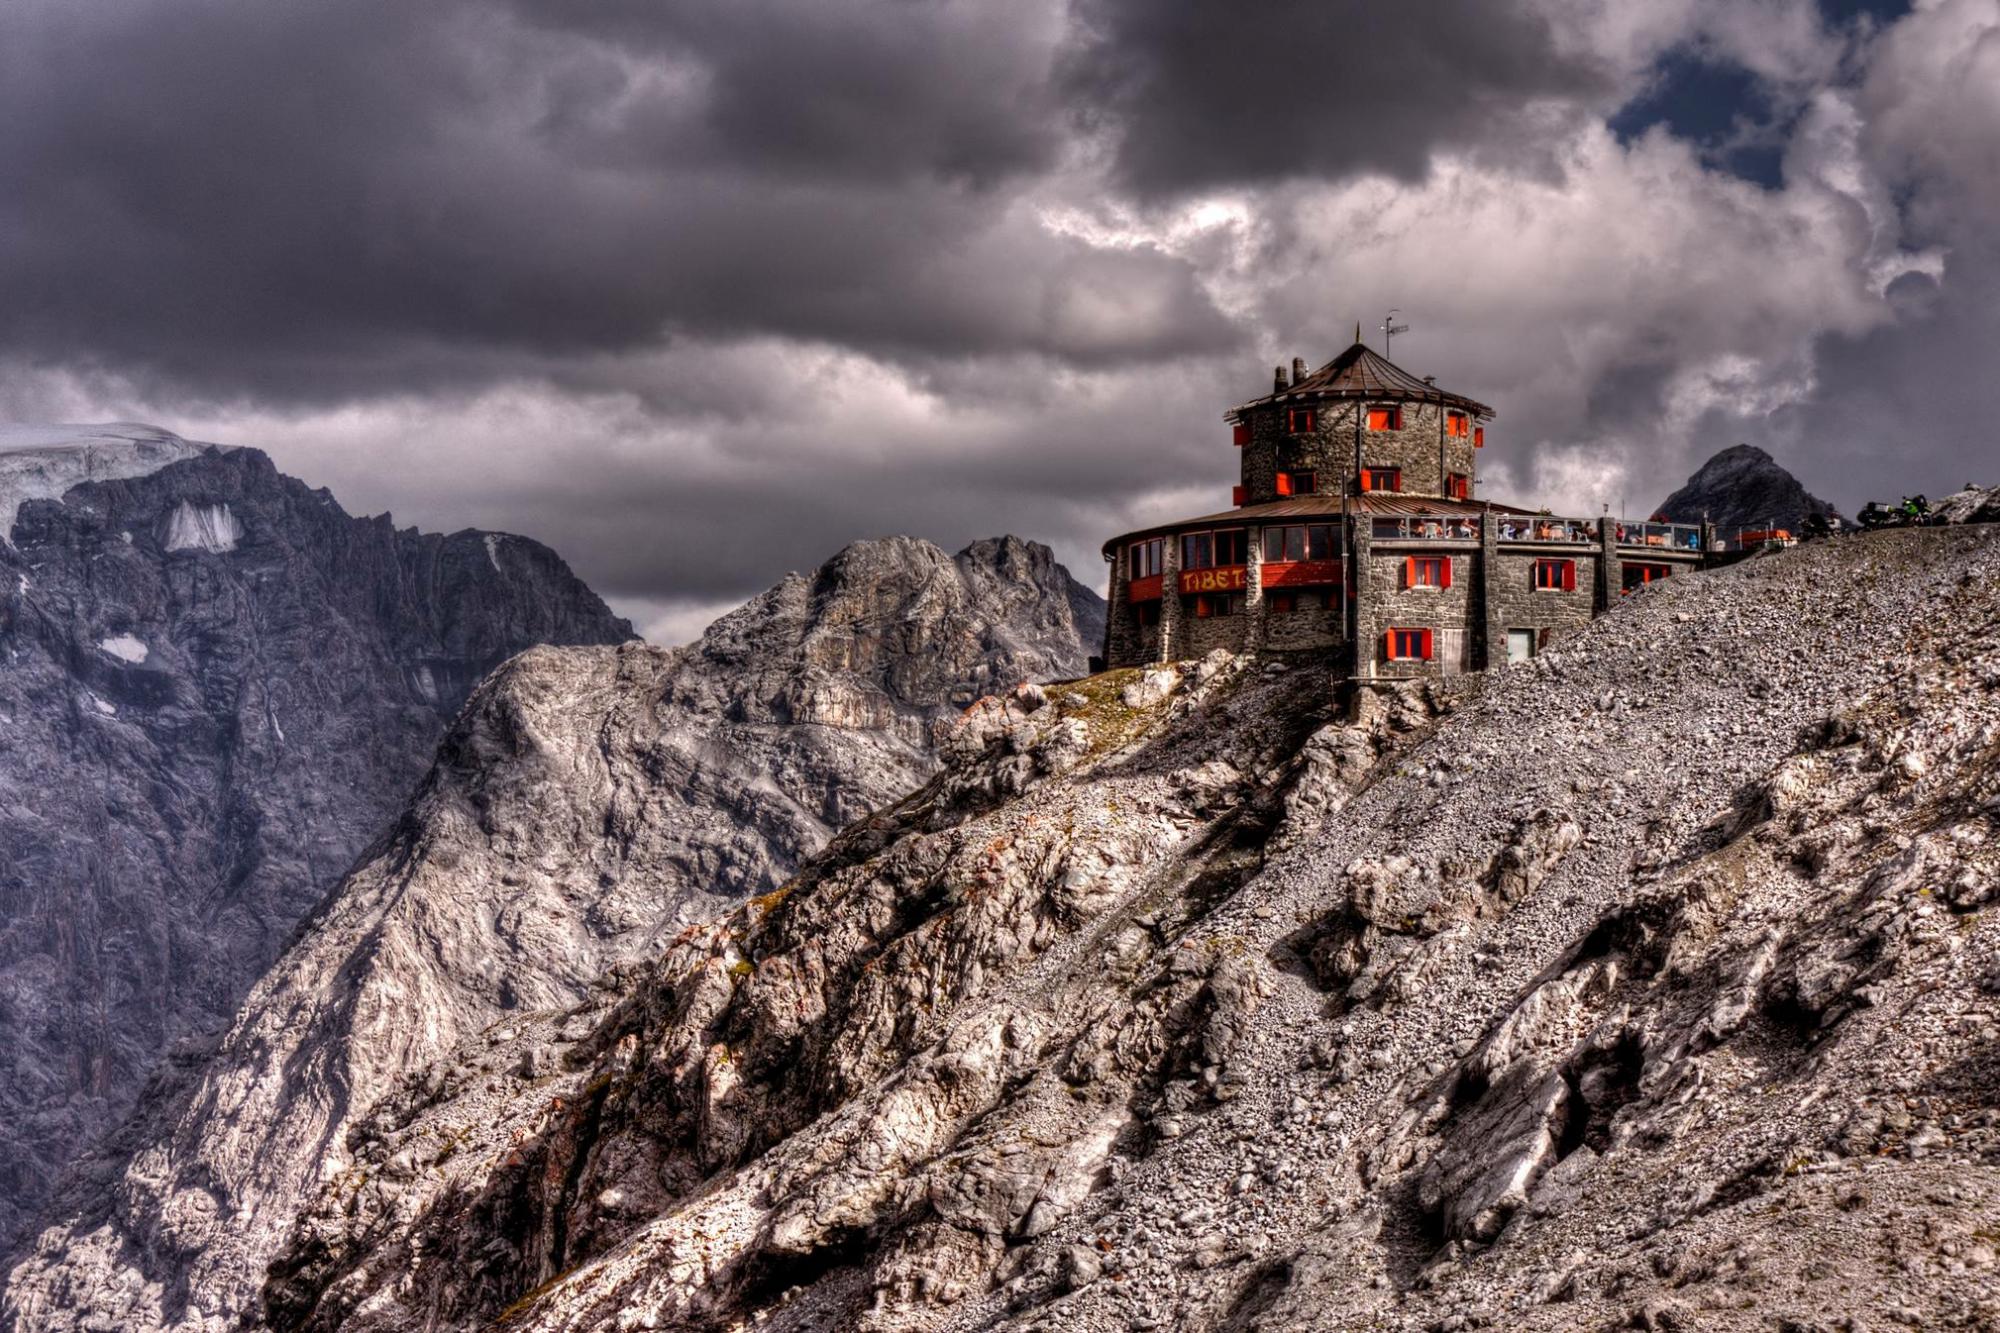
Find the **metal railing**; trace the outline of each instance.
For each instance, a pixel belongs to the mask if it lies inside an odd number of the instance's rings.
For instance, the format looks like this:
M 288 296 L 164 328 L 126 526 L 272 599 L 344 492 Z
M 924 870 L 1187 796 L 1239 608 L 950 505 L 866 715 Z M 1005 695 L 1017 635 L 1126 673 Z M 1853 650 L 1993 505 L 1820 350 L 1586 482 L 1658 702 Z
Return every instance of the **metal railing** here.
M 1480 518 L 1474 515 L 1432 516 L 1415 515 L 1394 517 L 1376 517 L 1372 519 L 1371 537 L 1377 541 L 1415 540 L 1432 541 L 1462 541 L 1475 542 L 1480 539 Z
M 1524 542 L 1568 545 L 1572 546 L 1596 542 L 1598 538 L 1597 526 L 1593 521 L 1544 515 L 1496 515 L 1493 519 L 1497 528 L 1498 541 L 1507 542 Z
M 1622 520 L 1615 525 L 1615 540 L 1620 547 L 1636 547 L 1696 554 L 1702 552 L 1701 531 L 1698 525 L 1644 522 Z

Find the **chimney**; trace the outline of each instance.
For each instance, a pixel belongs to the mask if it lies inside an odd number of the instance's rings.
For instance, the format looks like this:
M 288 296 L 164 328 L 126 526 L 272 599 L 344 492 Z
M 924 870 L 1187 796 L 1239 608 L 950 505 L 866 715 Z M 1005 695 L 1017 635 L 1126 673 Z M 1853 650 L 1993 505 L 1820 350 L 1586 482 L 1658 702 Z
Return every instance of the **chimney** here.
M 1295 386 L 1303 382 L 1306 376 L 1305 364 L 1302 358 L 1294 357 L 1292 361 L 1292 384 Z
M 1284 366 L 1280 365 L 1275 369 L 1274 378 L 1274 393 L 1281 393 L 1286 390 L 1287 384 Z

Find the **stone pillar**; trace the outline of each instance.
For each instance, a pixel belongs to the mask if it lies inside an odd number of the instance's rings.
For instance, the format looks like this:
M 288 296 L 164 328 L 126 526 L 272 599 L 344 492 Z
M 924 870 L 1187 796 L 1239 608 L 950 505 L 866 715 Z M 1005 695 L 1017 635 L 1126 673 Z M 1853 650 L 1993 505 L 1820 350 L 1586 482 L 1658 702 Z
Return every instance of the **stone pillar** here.
M 1375 648 L 1379 636 L 1369 577 L 1372 541 L 1372 518 L 1367 512 L 1352 515 L 1348 537 L 1347 565 L 1353 592 L 1350 603 L 1351 644 L 1355 677 L 1372 678 L 1376 673 Z
M 1136 625 L 1128 626 L 1127 621 L 1133 617 L 1125 575 L 1124 554 L 1122 549 L 1108 558 L 1109 579 L 1105 635 L 1101 650 L 1107 668 L 1123 664 L 1120 654 L 1113 650 L 1128 635 L 1136 632 Z
M 1622 566 L 1616 536 L 1619 520 L 1607 515 L 1599 519 L 1599 542 L 1600 550 L 1595 611 L 1601 615 L 1617 603 L 1622 584 Z
M 1481 515 L 1481 535 L 1479 556 L 1478 611 L 1478 659 L 1481 669 L 1489 669 L 1505 660 L 1507 630 L 1500 607 L 1500 591 L 1498 547 L 1498 525 L 1488 503 Z M 1499 646 L 1496 663 L 1496 642 Z
M 1164 663 L 1178 660 L 1183 650 L 1182 617 L 1182 604 L 1179 591 L 1180 553 L 1180 536 L 1176 533 L 1166 534 L 1163 544 L 1162 604 L 1159 627 L 1158 660 Z
M 1267 605 L 1263 595 L 1261 570 L 1262 560 L 1261 526 L 1246 527 L 1245 613 L 1249 620 L 1244 649 L 1251 654 L 1261 651 L 1265 640 Z

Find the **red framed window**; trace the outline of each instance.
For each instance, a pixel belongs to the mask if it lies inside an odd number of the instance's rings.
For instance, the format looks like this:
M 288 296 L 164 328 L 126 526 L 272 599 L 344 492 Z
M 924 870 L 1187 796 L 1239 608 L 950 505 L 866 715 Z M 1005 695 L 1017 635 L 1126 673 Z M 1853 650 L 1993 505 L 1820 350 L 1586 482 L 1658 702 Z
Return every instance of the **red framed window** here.
M 1372 406 L 1367 409 L 1367 428 L 1372 431 L 1400 431 L 1403 427 L 1403 412 L 1401 406 Z
M 1415 660 L 1431 660 L 1433 656 L 1433 630 L 1426 628 L 1391 628 L 1385 635 L 1385 655 L 1389 661 Z
M 1473 444 L 1475 448 L 1481 448 L 1484 444 L 1484 428 L 1482 426 L 1473 428 Z
M 1451 562 L 1448 556 L 1414 556 L 1406 558 L 1405 588 L 1445 589 L 1451 587 Z
M 1572 560 L 1539 559 L 1534 562 L 1533 577 L 1533 588 L 1538 591 L 1574 591 L 1576 584 L 1576 562 Z
M 1336 556 L 1332 526 L 1325 524 L 1268 526 L 1263 529 L 1263 560 L 1267 563 L 1287 563 L 1311 560 L 1329 560 Z
M 1163 573 L 1164 539 L 1156 538 L 1132 543 L 1128 549 L 1128 578 L 1135 579 L 1154 576 Z
M 1362 489 L 1364 493 L 1383 492 L 1399 492 L 1401 488 L 1400 468 L 1369 468 L 1362 471 Z
M 1157 600 L 1136 604 L 1137 622 L 1140 628 L 1149 628 L 1157 626 L 1160 622 L 1162 613 L 1162 603 Z
M 1276 479 L 1276 489 L 1279 496 L 1298 496 L 1316 494 L 1316 472 L 1305 470 L 1279 472 Z
M 1644 585 L 1670 577 L 1673 571 L 1671 566 L 1663 564 L 1628 562 L 1622 566 L 1622 580 L 1623 590 L 1628 592 Z
M 1459 500 L 1470 500 L 1470 477 L 1464 474 L 1452 473 L 1447 475 L 1446 484 L 1446 494 L 1448 498 Z
M 1465 438 L 1470 433 L 1470 424 L 1468 415 L 1463 411 L 1447 411 L 1446 418 L 1446 434 L 1451 437 L 1458 438 Z
M 1196 594 L 1191 600 L 1190 612 L 1195 619 L 1222 618 L 1242 614 L 1245 607 L 1245 595 L 1241 593 Z
M 1312 434 L 1317 428 L 1317 416 L 1316 409 L 1308 408 L 1292 408 L 1287 410 L 1287 431 L 1292 434 Z
M 1245 564 L 1247 560 L 1247 531 L 1241 527 L 1184 534 L 1181 539 L 1181 569 L 1186 570 L 1202 569 Z
M 1251 427 L 1246 423 L 1238 423 L 1234 425 L 1232 442 L 1235 447 L 1243 447 L 1251 443 Z

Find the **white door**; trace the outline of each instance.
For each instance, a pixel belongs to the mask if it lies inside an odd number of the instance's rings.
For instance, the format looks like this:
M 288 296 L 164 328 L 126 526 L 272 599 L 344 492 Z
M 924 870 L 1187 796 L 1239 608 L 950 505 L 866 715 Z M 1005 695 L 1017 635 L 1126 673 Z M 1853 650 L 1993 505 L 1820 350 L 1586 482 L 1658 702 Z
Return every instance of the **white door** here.
M 1510 665 L 1527 661 L 1534 655 L 1535 643 L 1535 632 L 1531 629 L 1510 629 L 1507 633 L 1507 660 Z

